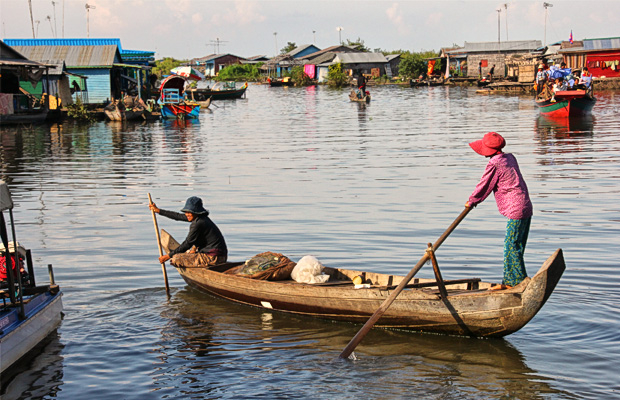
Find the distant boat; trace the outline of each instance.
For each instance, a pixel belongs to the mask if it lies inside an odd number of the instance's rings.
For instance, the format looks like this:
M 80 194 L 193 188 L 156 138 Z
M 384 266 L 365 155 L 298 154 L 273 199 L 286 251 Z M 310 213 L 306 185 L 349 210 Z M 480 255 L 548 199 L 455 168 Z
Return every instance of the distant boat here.
M 104 108 L 104 113 L 109 120 L 114 121 L 137 120 L 145 119 L 146 104 L 138 97 L 138 101 L 132 98 L 127 98 L 123 100 L 114 100 Z
M 225 82 L 222 88 L 193 89 L 192 92 L 197 95 L 198 99 L 208 99 L 210 96 L 212 100 L 237 99 L 243 97 L 248 87 L 247 81 L 241 88 L 236 88 L 235 82 Z
M 268 84 L 269 83 L 271 87 L 288 86 L 294 86 L 294 83 L 290 77 L 285 77 L 281 79 L 275 78 L 270 78 L 269 76 L 268 80 Z
M 570 90 L 566 91 L 557 91 L 552 98 L 546 99 L 535 100 L 535 104 L 539 109 L 541 114 L 553 117 L 568 117 L 581 116 L 590 113 L 594 106 L 596 101 L 594 97 L 585 90 Z
M 354 102 L 364 103 L 368 103 L 371 101 L 371 97 L 368 91 L 365 92 L 363 97 L 358 97 L 357 93 L 353 90 L 352 90 L 349 96 L 349 99 Z
M 160 96 L 158 103 L 161 109 L 161 117 L 164 119 L 194 119 L 199 117 L 200 105 L 194 101 L 189 101 L 184 98 L 186 79 L 177 75 L 171 75 L 164 79 L 160 87 Z
M 0 296 L 4 300 L 0 304 L 0 375 L 3 387 L 17 374 L 22 366 L 36 350 L 59 325 L 61 321 L 62 308 L 61 293 L 59 288 L 53 281 L 48 285 L 36 285 L 31 253 L 15 241 L 15 224 L 12 213 L 13 203 L 7 184 L 0 180 L 0 234 L 1 238 L 0 251 Z M 10 230 L 13 234 L 13 240 L 9 242 L 7 228 L 3 212 L 8 210 L 10 218 Z M 50 277 L 54 276 L 50 268 Z

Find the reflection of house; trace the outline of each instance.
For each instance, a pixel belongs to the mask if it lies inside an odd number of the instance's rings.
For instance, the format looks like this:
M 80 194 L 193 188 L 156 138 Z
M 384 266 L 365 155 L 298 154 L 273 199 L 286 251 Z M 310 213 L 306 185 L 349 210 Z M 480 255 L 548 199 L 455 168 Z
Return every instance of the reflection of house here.
M 579 68 L 588 67 L 593 77 L 620 77 L 620 37 L 615 38 L 585 39 L 582 41 L 575 41 L 571 44 L 569 41 L 562 42 L 558 53 L 562 55 L 564 60 L 569 68 Z
M 70 76 L 71 87 L 76 89 L 73 94 L 73 100 L 82 95 L 86 104 L 94 104 L 103 103 L 114 98 L 121 98 L 123 94 L 134 92 L 148 98 L 149 93 L 148 76 L 150 67 L 146 65 L 152 61 L 155 52 L 128 50 L 123 50 L 120 45 L 120 39 L 7 39 L 6 43 L 30 59 L 37 60 L 64 60 L 67 69 L 70 73 L 88 78 L 88 96 L 83 96 L 86 88 L 82 86 L 84 80 L 75 76 Z
M 0 121 L 2 124 L 15 123 L 27 123 L 42 122 L 46 119 L 48 111 L 48 105 L 45 98 L 43 104 L 40 100 L 24 91 L 21 86 L 21 80 L 28 81 L 32 85 L 36 86 L 47 73 L 49 66 L 30 60 L 1 41 L 0 42 Z
M 239 64 L 246 60 L 245 58 L 230 54 L 212 54 L 201 58 L 193 59 L 190 63 L 192 66 L 203 67 L 205 76 L 216 76 L 220 70 L 230 65 Z
M 479 73 L 479 66 L 482 70 L 482 76 L 487 76 L 494 65 L 494 76 L 499 77 L 506 76 L 506 59 L 509 55 L 512 59 L 517 55 L 527 55 L 541 46 L 541 41 L 537 40 L 530 40 L 526 41 L 485 42 L 465 42 L 463 47 L 458 48 L 451 50 L 445 50 L 444 53 L 447 57 L 456 59 L 460 62 L 466 58 L 467 72 L 467 77 L 478 77 Z

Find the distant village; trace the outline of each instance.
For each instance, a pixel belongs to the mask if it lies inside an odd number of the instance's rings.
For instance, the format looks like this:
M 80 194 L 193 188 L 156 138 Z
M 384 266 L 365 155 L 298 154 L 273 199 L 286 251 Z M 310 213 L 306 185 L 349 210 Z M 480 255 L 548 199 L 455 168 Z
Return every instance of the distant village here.
M 7 113 L 8 96 L 41 97 L 43 93 L 50 94 L 58 104 L 69 105 L 79 100 L 83 105 L 101 105 L 130 93 L 136 94 L 146 100 L 157 94 L 157 80 L 162 76 L 154 76 L 153 71 L 157 64 L 154 51 L 124 49 L 119 38 L 82 38 L 78 39 L 6 39 L 0 42 L 0 113 Z M 525 87 L 533 85 L 538 64 L 566 64 L 566 68 L 579 69 L 588 68 L 599 88 L 620 89 L 620 37 L 604 38 L 563 41 L 545 45 L 539 40 L 491 42 L 466 42 L 461 46 L 446 47 L 424 60 L 424 79 L 440 79 L 443 84 L 472 84 L 490 74 L 494 80 L 510 82 Z M 418 72 L 405 67 L 408 54 L 388 54 L 341 44 L 321 49 L 313 44 L 305 44 L 272 58 L 263 55 L 243 56 L 232 54 L 211 54 L 185 61 L 186 65 L 195 68 L 208 78 L 218 77 L 224 69 L 233 66 L 254 66 L 260 72 L 255 81 L 263 82 L 270 78 L 283 78 L 296 68 L 303 68 L 303 73 L 314 84 L 326 84 L 331 66 L 340 65 L 343 72 L 352 78 L 355 73 L 363 73 L 370 85 L 374 82 L 406 84 L 412 79 L 419 79 Z

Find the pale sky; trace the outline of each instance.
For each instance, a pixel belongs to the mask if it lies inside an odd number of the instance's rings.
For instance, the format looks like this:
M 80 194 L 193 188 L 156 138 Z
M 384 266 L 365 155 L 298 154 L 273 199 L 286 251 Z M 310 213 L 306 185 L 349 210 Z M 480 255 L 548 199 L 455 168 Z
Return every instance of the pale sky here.
M 215 53 L 229 53 L 244 57 L 259 55 L 273 56 L 290 41 L 300 45 L 313 43 L 321 49 L 349 40 L 362 39 L 367 47 L 388 50 L 436 50 L 456 44 L 462 46 L 465 42 L 498 41 L 498 15 L 500 40 L 538 40 L 549 43 L 568 39 L 572 29 L 574 39 L 610 37 L 620 37 L 620 0 L 596 1 L 547 0 L 554 6 L 547 8 L 546 23 L 543 1 L 514 0 L 505 2 L 476 0 L 454 1 L 333 0 L 279 1 L 263 0 L 31 0 L 35 34 L 39 38 L 63 38 L 63 24 L 65 38 L 84 38 L 89 33 L 91 38 L 120 38 L 123 49 L 156 51 L 156 58 L 169 57 L 188 59 Z M 1 38 L 33 38 L 28 0 L 0 0 Z M 86 4 L 93 6 L 87 13 Z

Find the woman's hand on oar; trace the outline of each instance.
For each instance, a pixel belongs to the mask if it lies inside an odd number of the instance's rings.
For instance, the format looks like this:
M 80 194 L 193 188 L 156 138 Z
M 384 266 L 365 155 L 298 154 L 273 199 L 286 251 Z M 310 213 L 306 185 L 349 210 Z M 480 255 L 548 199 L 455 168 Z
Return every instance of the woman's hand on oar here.
M 167 254 L 164 254 L 159 257 L 159 261 L 162 265 L 163 264 L 172 258 Z

